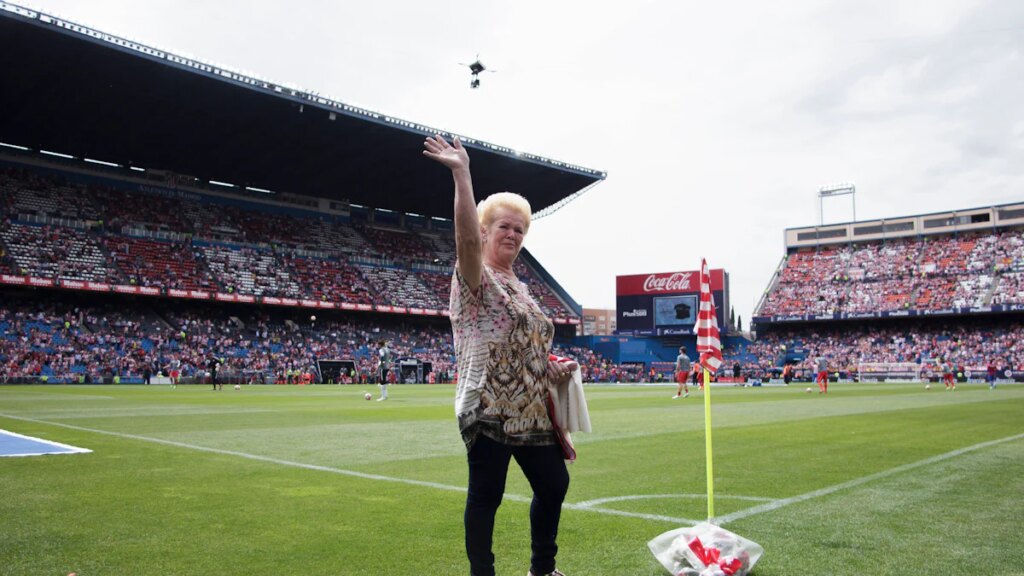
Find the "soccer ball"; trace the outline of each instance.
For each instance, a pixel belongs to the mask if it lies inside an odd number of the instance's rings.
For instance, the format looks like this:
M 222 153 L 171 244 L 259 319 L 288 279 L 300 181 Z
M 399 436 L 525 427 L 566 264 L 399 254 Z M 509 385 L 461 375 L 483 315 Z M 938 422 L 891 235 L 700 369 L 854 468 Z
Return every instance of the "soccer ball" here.
M 808 388 L 806 388 L 805 392 L 809 393 L 813 391 L 812 390 L 809 386 Z
M 926 384 L 925 387 L 926 390 L 930 390 L 930 384 Z
M 364 394 L 364 399 L 368 401 L 372 399 L 372 395 L 368 392 Z
M 237 384 L 234 387 L 235 390 L 240 390 L 241 388 L 241 386 Z

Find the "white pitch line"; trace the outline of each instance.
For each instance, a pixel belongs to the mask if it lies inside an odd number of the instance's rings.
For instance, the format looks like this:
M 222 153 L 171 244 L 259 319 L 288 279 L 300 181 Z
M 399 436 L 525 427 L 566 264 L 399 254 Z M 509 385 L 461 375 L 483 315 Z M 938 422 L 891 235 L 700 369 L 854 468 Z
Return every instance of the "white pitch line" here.
M 634 500 L 659 499 L 706 499 L 708 494 L 657 494 L 653 495 L 630 495 L 595 499 L 575 504 L 580 507 L 592 507 L 611 502 L 616 502 Z M 778 500 L 774 498 L 736 495 L 718 495 L 719 499 L 743 500 L 761 502 L 770 502 Z
M 655 499 L 705 499 L 707 494 L 658 494 L 654 495 L 630 495 L 595 499 L 572 504 L 563 504 L 564 508 L 574 510 L 595 512 L 612 515 L 618 515 L 649 520 L 664 521 L 685 525 L 695 525 L 703 521 L 693 519 L 653 514 L 645 514 L 598 507 L 599 505 L 614 502 Z M 762 502 L 771 501 L 775 499 L 760 497 L 719 495 L 719 499 L 735 499 Z
M 612 515 L 648 520 L 668 522 L 683 525 L 695 525 L 702 521 L 679 517 L 675 517 L 653 514 L 638 513 L 618 510 L 614 509 L 598 508 L 579 504 L 563 503 L 563 508 L 577 511 L 592 512 L 601 514 Z
M 466 493 L 466 487 L 366 473 L 275 458 L 137 435 L 109 431 L 1 413 L 0 417 L 67 428 L 82 431 L 212 453 L 226 455 L 275 464 L 344 475 L 365 479 L 400 483 L 448 491 Z M 1023 438 L 1023 433 L 1017 435 L 978 444 L 846 482 L 793 497 L 771 501 L 767 503 L 713 519 L 719 525 L 783 507 L 795 503 L 826 495 L 909 470 L 935 463 L 987 447 Z M 704 520 L 631 512 L 593 507 L 594 501 L 586 501 L 578 504 L 563 503 L 565 509 L 682 524 L 694 525 Z M 533 498 L 515 494 L 505 494 L 504 499 L 528 504 Z M 618 499 L 638 499 L 643 497 L 625 496 Z M 735 496 L 740 499 L 752 499 L 753 497 Z M 653 497 L 664 497 L 667 495 L 657 495 Z M 599 499 L 606 502 L 613 499 Z
M 208 447 L 150 437 L 103 430 L 62 423 L 0 413 L 1 417 L 87 432 L 205 452 L 232 456 L 280 465 L 349 476 L 364 479 L 393 482 L 448 491 L 466 493 L 466 487 L 447 485 L 439 483 L 380 475 L 286 460 L 241 452 Z M 564 508 L 595 513 L 680 523 L 695 524 L 699 521 L 689 519 L 597 508 L 566 503 Z M 506 493 L 503 499 L 523 503 L 532 503 L 532 497 Z
M 318 471 L 334 473 L 372 480 L 397 482 L 449 491 L 466 492 L 466 488 L 425 481 L 397 478 L 342 469 L 280 459 L 248 453 L 202 446 L 151 437 L 109 431 L 43 420 L 0 413 L 0 417 L 67 428 L 70 429 L 159 444 L 199 451 L 232 456 L 258 461 Z M 514 495 L 505 495 L 509 499 L 530 502 L 530 499 Z
M 854 487 L 911 470 L 940 462 L 975 451 L 1024 438 L 1024 433 L 977 444 L 900 466 L 831 486 L 788 498 L 781 499 L 728 514 L 714 519 L 715 523 L 720 525 L 762 513 L 773 511 L 782 507 L 831 494 L 841 490 Z

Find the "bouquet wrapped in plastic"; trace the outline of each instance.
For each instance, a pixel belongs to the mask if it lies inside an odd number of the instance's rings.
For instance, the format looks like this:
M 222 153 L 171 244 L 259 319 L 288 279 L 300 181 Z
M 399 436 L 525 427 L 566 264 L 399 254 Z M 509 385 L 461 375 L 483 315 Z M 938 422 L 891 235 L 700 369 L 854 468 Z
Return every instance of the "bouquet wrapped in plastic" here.
M 650 541 L 648 547 L 660 563 L 674 576 L 746 576 L 763 553 L 763 548 L 758 544 L 710 523 L 703 522 L 693 527 L 677 529 L 663 533 Z

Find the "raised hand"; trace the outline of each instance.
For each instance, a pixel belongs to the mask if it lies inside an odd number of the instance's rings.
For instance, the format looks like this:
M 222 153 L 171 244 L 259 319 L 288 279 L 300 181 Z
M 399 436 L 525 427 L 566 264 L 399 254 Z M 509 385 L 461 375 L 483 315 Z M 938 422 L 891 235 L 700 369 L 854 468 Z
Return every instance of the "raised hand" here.
M 469 166 L 470 162 L 468 154 L 457 137 L 453 138 L 453 144 L 450 144 L 440 135 L 425 138 L 423 155 L 440 163 L 450 169 L 454 183 L 454 220 L 457 262 L 456 266 L 472 291 L 476 291 L 481 283 L 483 264 L 481 227 L 478 216 Z
M 424 143 L 424 155 L 444 165 L 453 171 L 468 170 L 470 162 L 468 154 L 456 135 L 453 140 L 451 145 L 439 134 L 432 137 L 427 137 Z

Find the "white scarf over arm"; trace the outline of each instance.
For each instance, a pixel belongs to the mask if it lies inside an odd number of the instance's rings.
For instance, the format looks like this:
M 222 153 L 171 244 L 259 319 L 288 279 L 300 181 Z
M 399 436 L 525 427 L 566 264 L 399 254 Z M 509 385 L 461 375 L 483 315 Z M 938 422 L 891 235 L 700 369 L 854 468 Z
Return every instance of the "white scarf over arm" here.
M 561 428 L 568 433 L 579 432 L 591 432 L 591 424 L 583 386 L 581 369 L 577 367 L 570 378 L 566 381 L 551 388 L 552 399 L 555 406 L 556 417 Z

